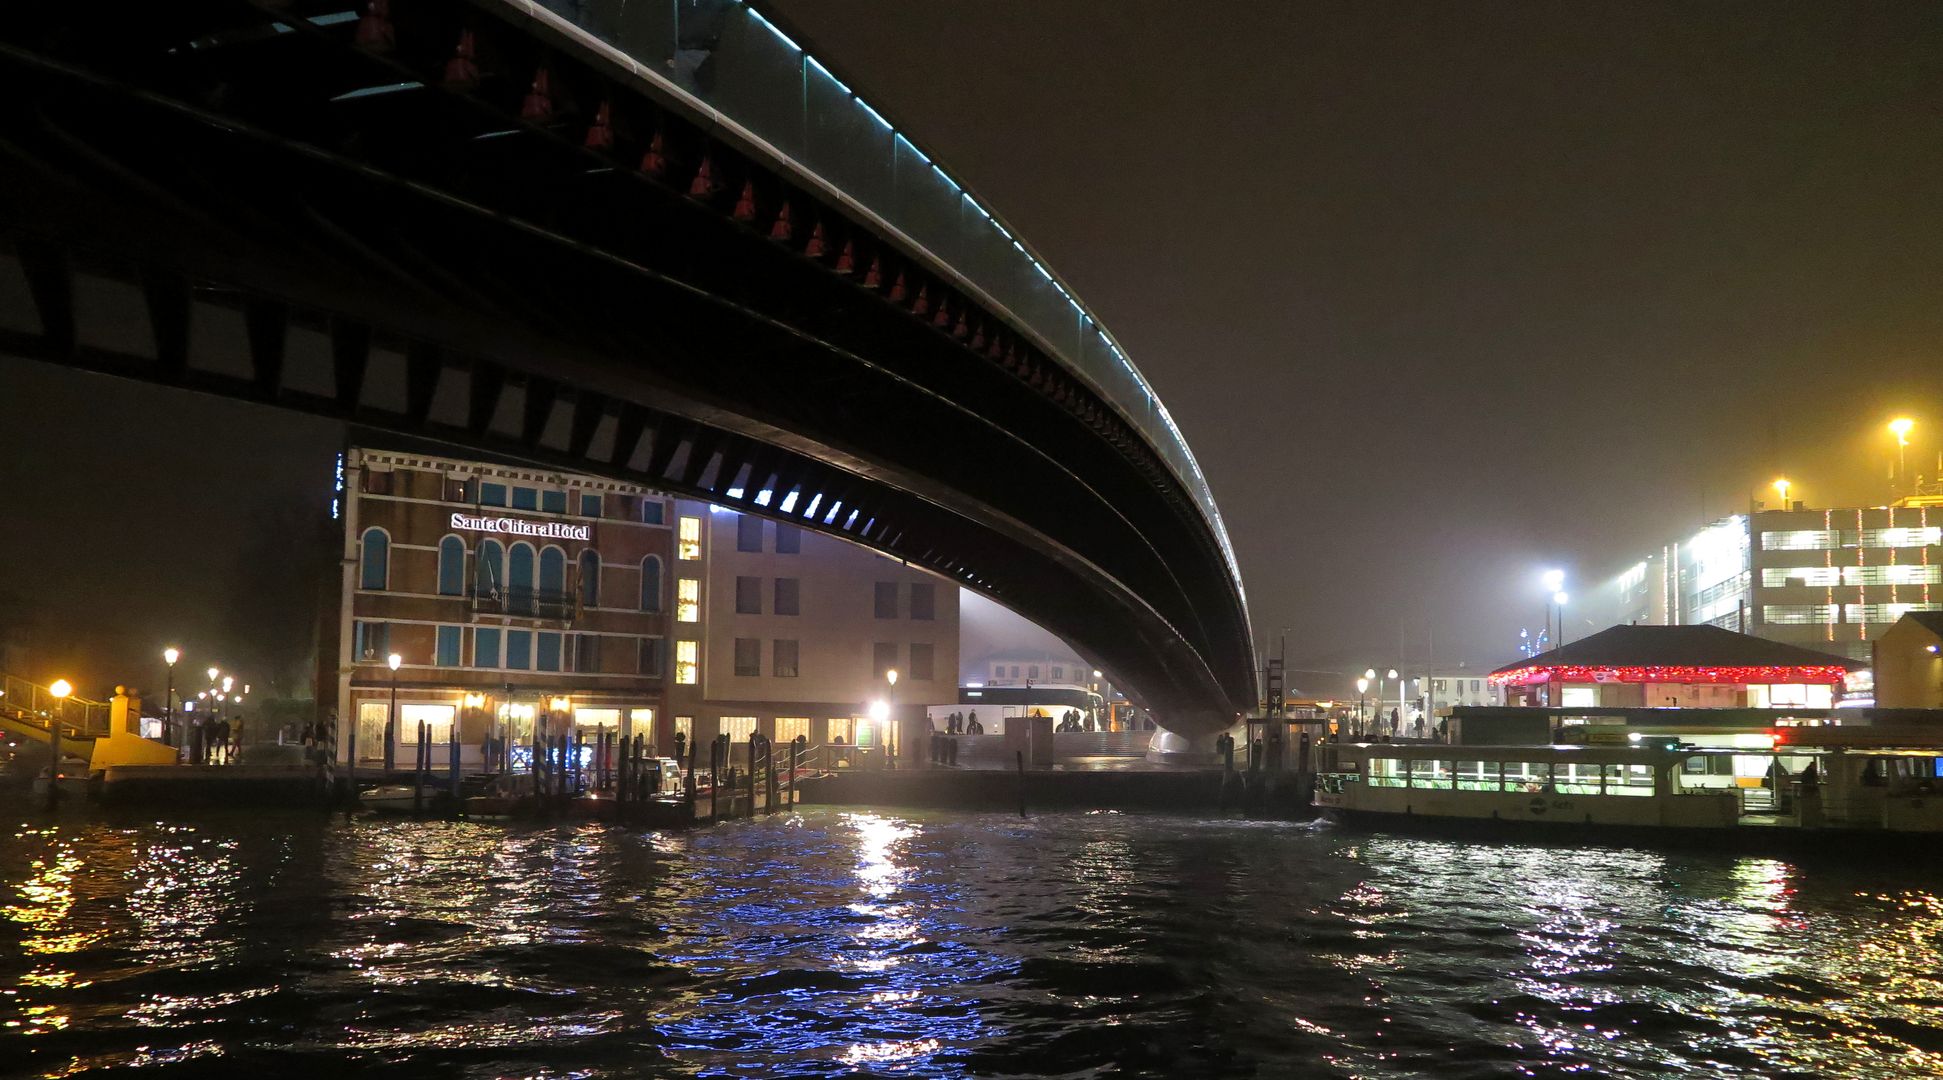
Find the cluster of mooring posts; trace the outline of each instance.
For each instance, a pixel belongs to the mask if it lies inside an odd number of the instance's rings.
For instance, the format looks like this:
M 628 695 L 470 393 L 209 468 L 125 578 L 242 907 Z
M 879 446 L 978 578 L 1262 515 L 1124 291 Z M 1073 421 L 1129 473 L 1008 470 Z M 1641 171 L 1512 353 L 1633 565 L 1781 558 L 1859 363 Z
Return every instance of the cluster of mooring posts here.
M 802 736 L 777 749 L 768 737 L 752 732 L 739 766 L 729 735 L 709 741 L 703 773 L 702 748 L 677 734 L 674 758 L 657 756 L 644 734 L 625 737 L 618 731 L 558 734 L 536 733 L 527 748 L 525 768 L 518 769 L 503 750 L 487 755 L 487 773 L 466 776 L 461 766 L 459 742 L 448 739 L 449 757 L 441 771 L 435 762 L 429 723 L 419 723 L 412 769 L 407 777 L 388 769 L 376 787 L 362 790 L 354 769 L 346 785 L 346 812 L 357 807 L 444 817 L 495 818 L 582 817 L 666 827 L 687 827 L 775 812 L 800 802 L 799 784 L 811 754 Z
M 1232 735 L 1223 734 L 1216 743 L 1223 760 L 1219 807 L 1221 811 L 1239 810 L 1248 816 L 1276 815 L 1310 807 L 1314 781 L 1314 762 L 1311 734 L 1301 731 L 1291 746 L 1286 737 L 1286 725 L 1250 722 L 1248 728 L 1251 737 L 1246 746 L 1245 769 L 1237 768 L 1236 755 L 1237 743 Z

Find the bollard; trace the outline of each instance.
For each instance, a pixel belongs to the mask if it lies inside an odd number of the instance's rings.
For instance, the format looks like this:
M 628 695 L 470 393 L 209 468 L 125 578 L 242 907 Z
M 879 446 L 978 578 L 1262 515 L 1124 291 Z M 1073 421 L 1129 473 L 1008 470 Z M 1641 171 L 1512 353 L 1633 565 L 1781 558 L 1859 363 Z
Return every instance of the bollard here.
M 414 801 L 413 806 L 415 815 L 422 811 L 423 789 L 423 761 L 427 749 L 426 738 L 426 724 L 421 720 L 418 725 L 418 739 L 414 747 L 413 776 Z
M 354 718 L 349 726 L 348 733 L 347 796 L 346 809 L 347 815 L 357 806 L 357 723 Z
M 721 752 L 723 743 L 718 739 L 711 742 L 711 774 L 709 818 L 711 822 L 719 819 L 719 798 L 722 780 Z
M 630 775 L 633 762 L 634 748 L 628 739 L 622 739 L 620 745 L 620 758 L 615 778 L 615 792 L 617 801 L 623 803 L 628 801 L 630 786 Z
M 1019 814 L 1021 818 L 1026 818 L 1026 775 L 1023 750 L 1015 751 L 1017 763 Z
M 61 737 L 58 721 L 50 718 L 48 729 L 50 752 L 50 759 L 46 808 L 53 811 L 58 805 L 60 795 L 59 784 L 61 765 Z
M 747 763 L 748 767 L 747 787 L 748 791 L 748 815 L 753 817 L 756 810 L 758 752 L 760 735 L 753 731 L 749 738 Z
M 456 805 L 460 799 L 462 786 L 461 747 L 459 732 L 455 723 L 448 736 L 450 795 Z

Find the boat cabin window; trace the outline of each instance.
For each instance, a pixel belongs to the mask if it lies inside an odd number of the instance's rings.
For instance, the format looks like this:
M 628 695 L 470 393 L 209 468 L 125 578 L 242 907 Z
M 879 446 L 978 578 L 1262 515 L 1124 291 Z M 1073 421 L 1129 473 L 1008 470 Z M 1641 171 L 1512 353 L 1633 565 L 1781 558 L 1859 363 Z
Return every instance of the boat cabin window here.
M 1554 788 L 1562 794 L 1585 795 L 1595 795 L 1600 793 L 1600 766 L 1594 763 L 1572 762 L 1554 763 Z
M 1608 764 L 1604 766 L 1604 790 L 1606 795 L 1635 796 L 1651 796 L 1654 792 L 1654 782 L 1652 766 L 1626 762 L 1626 764 Z
M 1499 790 L 1500 764 L 1494 761 L 1457 761 L 1455 765 L 1455 783 L 1458 790 L 1474 790 L 1495 791 Z
M 1679 768 L 1680 788 L 1685 791 L 1731 790 L 1736 787 L 1732 758 L 1725 755 L 1695 755 L 1684 759 Z
M 1408 772 L 1405 761 L 1398 759 L 1377 759 L 1373 758 L 1368 760 L 1368 784 L 1373 787 L 1404 787 L 1408 785 Z
M 1440 760 L 1411 760 L 1410 787 L 1417 788 L 1449 790 L 1453 785 L 1452 772 L 1452 762 Z
M 1551 784 L 1551 764 L 1546 762 L 1508 761 L 1503 764 L 1503 787 L 1505 791 L 1538 792 Z

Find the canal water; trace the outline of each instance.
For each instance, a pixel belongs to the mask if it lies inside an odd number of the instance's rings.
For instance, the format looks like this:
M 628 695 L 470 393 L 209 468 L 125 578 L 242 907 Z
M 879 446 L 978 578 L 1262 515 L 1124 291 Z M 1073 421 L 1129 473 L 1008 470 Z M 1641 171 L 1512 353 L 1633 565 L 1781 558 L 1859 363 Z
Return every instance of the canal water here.
M 245 814 L 152 819 L 40 813 L 20 798 L 0 795 L 0 1075 L 158 1074 L 544 1076 L 1249 1076 L 1764 1075 L 1897 1077 L 1943 1073 L 1943 872 L 1892 858 L 1804 863 L 1729 854 L 1458 843 L 1368 834 L 1334 826 L 1097 813 L 1032 816 L 818 810 L 674 836 L 583 823 L 543 827 Z

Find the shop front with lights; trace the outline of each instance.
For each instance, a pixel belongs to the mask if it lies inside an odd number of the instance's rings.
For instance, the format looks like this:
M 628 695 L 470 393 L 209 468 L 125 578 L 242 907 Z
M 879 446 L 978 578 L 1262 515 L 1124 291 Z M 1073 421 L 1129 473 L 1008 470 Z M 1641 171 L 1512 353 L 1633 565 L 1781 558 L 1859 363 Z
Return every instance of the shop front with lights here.
M 1507 704 L 1515 706 L 1649 708 L 1829 708 L 1852 671 L 1866 667 L 1860 662 L 1709 626 L 1639 626 L 1617 626 L 1567 646 L 1496 669 L 1488 678 L 1492 685 L 1503 689 Z

